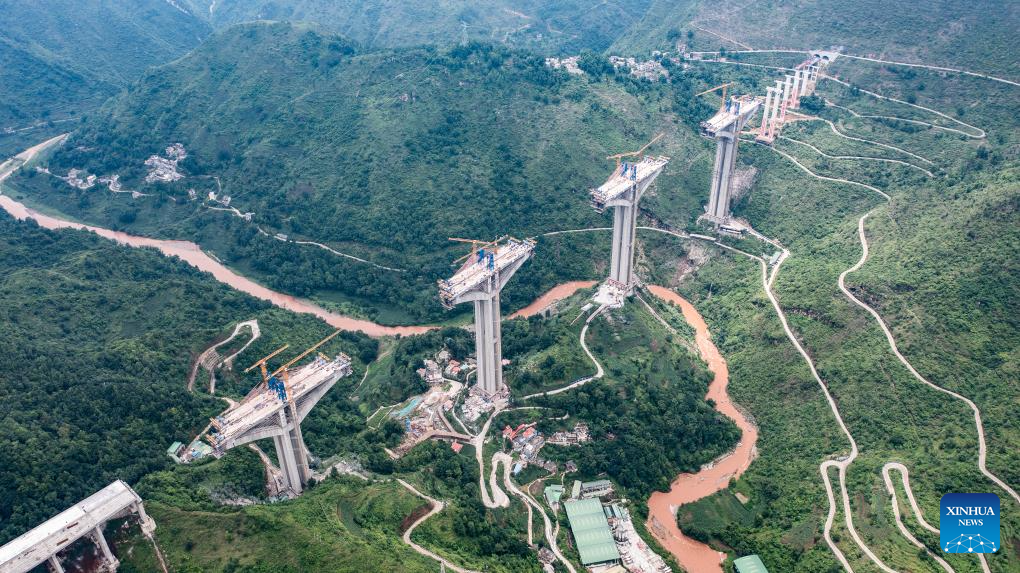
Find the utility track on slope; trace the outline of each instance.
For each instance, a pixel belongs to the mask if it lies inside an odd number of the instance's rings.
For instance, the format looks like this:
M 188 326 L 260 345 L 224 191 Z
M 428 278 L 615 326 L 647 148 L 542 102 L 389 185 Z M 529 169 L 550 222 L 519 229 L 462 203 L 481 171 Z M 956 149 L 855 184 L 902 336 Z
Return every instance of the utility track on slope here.
M 883 115 L 862 114 L 849 107 L 837 104 L 825 98 L 824 102 L 828 106 L 846 111 L 856 118 L 867 119 L 886 119 L 911 123 L 962 135 L 974 139 L 980 139 L 980 137 L 961 130 L 914 119 Z
M 904 524 L 899 509 L 899 505 L 895 488 L 889 472 L 893 470 L 900 472 L 903 486 L 915 517 L 921 526 L 935 533 L 939 533 L 938 529 L 933 527 L 924 520 L 922 513 L 913 495 L 909 482 L 909 474 L 907 469 L 903 464 L 896 462 L 887 462 L 882 469 L 882 474 L 886 489 L 890 496 L 895 520 L 898 528 L 903 536 L 914 545 L 928 554 L 948 573 L 955 573 L 952 567 L 938 555 L 932 552 L 911 533 Z
M 871 161 L 884 162 L 898 164 L 919 170 L 924 173 L 930 178 L 934 178 L 934 174 L 930 171 L 905 161 L 893 159 L 865 156 L 830 155 L 813 145 L 809 143 L 782 135 L 778 138 L 810 148 L 820 155 L 829 159 Z
M 531 394 L 523 397 L 522 400 L 527 400 L 538 397 L 555 395 L 584 385 L 594 380 L 601 379 L 604 375 L 604 370 L 601 364 L 595 357 L 585 342 L 586 333 L 592 321 L 607 308 L 605 306 L 601 306 L 590 314 L 581 330 L 579 337 L 579 341 L 583 350 L 596 367 L 596 372 L 591 376 L 582 378 L 564 386 L 551 390 Z

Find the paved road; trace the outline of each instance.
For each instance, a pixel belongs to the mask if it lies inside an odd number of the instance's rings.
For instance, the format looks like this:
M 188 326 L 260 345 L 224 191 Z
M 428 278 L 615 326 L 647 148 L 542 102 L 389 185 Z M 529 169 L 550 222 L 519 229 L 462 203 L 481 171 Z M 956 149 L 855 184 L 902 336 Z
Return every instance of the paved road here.
M 511 457 L 503 452 L 499 452 L 493 455 L 493 466 L 494 470 L 497 463 L 502 463 L 504 467 L 504 484 L 511 493 L 522 499 L 529 508 L 529 540 L 530 538 L 530 509 L 533 508 L 539 512 L 543 518 L 544 532 L 547 544 L 553 553 L 564 565 L 570 573 L 577 573 L 570 561 L 560 551 L 556 538 L 559 529 L 553 527 L 553 524 L 541 505 L 529 495 L 518 488 L 511 480 L 510 473 Z

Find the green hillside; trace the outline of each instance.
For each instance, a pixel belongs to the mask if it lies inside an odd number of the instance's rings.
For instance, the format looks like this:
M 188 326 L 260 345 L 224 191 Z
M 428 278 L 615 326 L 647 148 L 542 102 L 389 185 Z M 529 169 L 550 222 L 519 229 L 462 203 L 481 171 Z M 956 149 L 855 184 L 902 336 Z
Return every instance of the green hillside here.
M 655 49 L 672 49 L 670 39 L 678 39 L 696 50 L 776 49 L 809 50 L 841 46 L 846 53 L 899 61 L 971 68 L 990 73 L 999 73 L 1016 80 L 1020 75 L 1020 63 L 1016 58 L 1015 32 L 1020 26 L 1020 9 L 1015 3 L 996 0 L 957 1 L 951 0 L 859 0 L 850 4 L 836 0 L 768 0 L 751 4 L 743 0 L 680 2 L 673 0 L 652 0 L 643 18 L 624 33 L 613 45 L 611 51 L 631 52 Z M 693 33 L 693 39 L 686 36 L 687 30 Z
M 43 3 L 3 0 L 0 4 L 0 81 L 5 95 L 0 102 L 0 155 L 7 157 L 25 147 L 24 142 L 40 140 L 66 125 L 53 127 L 46 123 L 87 115 L 108 97 L 135 80 L 147 67 L 166 63 L 189 51 L 209 33 L 209 25 L 186 9 L 165 0 L 54 0 Z
M 0 445 L 5 453 L 0 475 L 6 485 L 0 494 L 0 542 L 5 542 L 117 478 L 133 483 L 144 475 L 172 464 L 164 452 L 171 442 L 195 436 L 224 405 L 219 399 L 186 391 L 187 373 L 196 356 L 215 340 L 225 338 L 237 321 L 258 318 L 264 335 L 240 360 L 254 359 L 285 341 L 299 348 L 323 337 L 330 327 L 312 318 L 290 314 L 227 288 L 188 265 L 149 251 L 116 246 L 91 234 L 75 231 L 46 232 L 33 224 L 16 222 L 5 213 L 0 214 L 0 353 L 6 360 L 5 384 L 0 385 Z M 314 417 L 308 445 L 314 450 L 334 453 L 338 433 L 313 427 L 327 422 L 331 427 L 340 417 L 341 404 L 326 402 Z M 360 335 L 345 334 L 328 349 L 373 358 L 375 343 Z M 226 372 L 224 383 L 244 391 L 255 382 Z
M 447 46 L 469 41 L 493 42 L 549 53 L 575 53 L 581 49 L 604 50 L 625 30 L 640 19 L 651 0 L 625 0 L 618 2 L 593 2 L 586 0 L 566 0 L 554 2 L 535 0 L 491 0 L 483 2 L 464 0 L 429 0 L 417 2 L 394 0 L 296 0 L 191 0 L 196 13 L 205 15 L 215 27 L 256 20 L 279 20 L 312 22 L 371 48 L 387 48 L 430 44 Z
M 119 173 L 123 187 L 152 195 L 132 199 L 129 194 L 74 190 L 52 176 L 32 172 L 13 183 L 29 198 L 78 218 L 155 235 L 195 239 L 241 269 L 259 276 L 276 288 L 306 296 L 336 290 L 349 299 L 398 305 L 411 319 L 436 318 L 440 312 L 431 286 L 466 249 L 448 242 L 446 237 L 491 238 L 508 233 L 523 237 L 606 222 L 587 205 L 587 188 L 602 181 L 613 165 L 602 158 L 610 152 L 637 148 L 660 129 L 668 135 L 657 151 L 679 157 L 708 147 L 681 123 L 679 114 L 693 115 L 710 109 L 704 102 L 687 100 L 694 79 L 678 74 L 671 85 L 616 77 L 575 79 L 545 66 L 542 59 L 488 45 L 358 53 L 347 41 L 300 26 L 262 23 L 232 27 L 176 63 L 155 70 L 89 120 L 47 164 L 56 175 L 78 167 L 95 174 Z M 509 301 L 526 300 L 563 277 L 592 273 L 591 257 L 555 250 L 524 288 Z M 179 166 L 184 179 L 171 183 L 145 183 L 147 157 L 179 141 L 189 155 Z M 352 261 L 317 247 L 272 240 L 277 232 L 296 240 L 314 241 L 396 271 Z M 254 214 L 250 223 L 205 200 L 210 190 L 231 198 L 230 207 Z M 671 185 L 684 184 L 686 174 L 682 169 L 662 177 Z M 662 202 L 676 210 L 673 194 Z
M 792 251 L 775 280 L 775 292 L 798 339 L 814 359 L 862 453 L 847 471 L 855 527 L 870 548 L 888 565 L 898 570 L 936 571 L 939 567 L 898 534 L 881 474 L 882 464 L 896 460 L 909 467 L 913 491 L 928 521 L 937 515 L 940 495 L 955 491 L 995 491 L 1003 501 L 1003 536 L 1014 549 L 1020 528 L 1016 502 L 977 470 L 977 438 L 973 415 L 964 403 L 922 384 L 896 359 L 872 317 L 847 299 L 837 286 L 838 276 L 861 257 L 857 218 L 875 208 L 865 227 L 870 247 L 868 263 L 846 278 L 850 289 L 884 316 L 904 356 L 929 381 L 972 399 L 981 410 L 988 449 L 988 469 L 1015 488 L 1018 451 L 1016 373 L 1020 334 L 1016 261 L 1020 259 L 1016 121 L 1007 110 L 987 102 L 1016 98 L 1015 87 L 976 78 L 840 59 L 829 71 L 861 88 L 904 100 L 898 104 L 828 81 L 819 82 L 819 94 L 835 105 L 812 110 L 845 134 L 904 150 L 845 139 L 821 121 L 802 121 L 787 126 L 773 149 L 749 144 L 741 146 L 740 164 L 758 169 L 753 187 L 734 205 L 734 212 Z M 700 501 L 679 514 L 682 528 L 736 554 L 759 553 L 771 569 L 810 572 L 838 567 L 821 534 L 827 503 L 817 464 L 846 453 L 849 447 L 804 363 L 787 340 L 763 291 L 758 264 L 709 248 L 707 261 L 678 286 L 705 314 L 730 365 L 732 394 L 761 423 L 760 456 L 734 489 L 751 500 L 737 505 L 730 491 Z M 645 248 L 657 268 L 648 270 L 661 281 L 674 280 L 677 257 L 706 248 L 679 245 L 669 237 L 644 236 Z M 838 510 L 834 530 L 836 541 L 856 571 L 874 567 L 853 541 Z M 739 77 L 744 83 L 760 74 L 725 65 L 699 64 L 720 83 Z M 777 152 L 788 154 L 816 174 L 873 185 L 893 196 L 889 205 L 875 192 L 859 186 L 815 179 Z M 988 560 L 992 571 L 1013 571 L 1019 560 L 1013 549 Z M 910 530 L 937 553 L 937 537 L 907 519 Z M 739 246 L 769 258 L 774 248 L 746 239 Z M 979 571 L 975 561 L 953 556 L 949 560 L 956 571 Z M 932 178 L 915 168 L 852 157 L 896 159 L 932 170 Z M 770 56 L 747 56 L 741 61 L 768 64 Z M 776 77 L 761 76 L 758 93 Z M 909 104 L 933 108 L 944 117 Z

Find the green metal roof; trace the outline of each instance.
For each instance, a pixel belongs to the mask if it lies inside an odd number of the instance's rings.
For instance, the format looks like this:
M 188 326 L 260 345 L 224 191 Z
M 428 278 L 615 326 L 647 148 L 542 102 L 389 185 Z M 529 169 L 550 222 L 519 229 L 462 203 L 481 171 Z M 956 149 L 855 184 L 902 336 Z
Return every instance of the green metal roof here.
M 545 487 L 544 494 L 549 505 L 552 506 L 560 501 L 561 498 L 564 491 L 564 486 L 556 484 Z
M 733 560 L 737 573 L 768 573 L 768 571 L 758 555 L 750 555 Z
M 587 565 L 619 560 L 620 557 L 601 503 L 594 498 L 584 500 L 571 500 L 564 503 L 565 508 L 575 540 L 582 564 Z

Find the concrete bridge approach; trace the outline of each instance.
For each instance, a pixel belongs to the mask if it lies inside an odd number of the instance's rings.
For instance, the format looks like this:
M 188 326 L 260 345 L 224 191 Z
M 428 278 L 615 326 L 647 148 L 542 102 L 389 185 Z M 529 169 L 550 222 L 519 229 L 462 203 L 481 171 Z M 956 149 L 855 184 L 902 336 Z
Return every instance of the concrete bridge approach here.
M 119 565 L 102 533 L 104 524 L 111 520 L 133 514 L 138 516 L 143 534 L 151 538 L 156 526 L 154 522 L 145 512 L 141 499 L 133 489 L 120 479 L 109 485 L 29 531 L 0 548 L 0 573 L 26 573 L 45 563 L 53 573 L 64 573 L 58 554 L 85 536 L 91 537 L 100 550 L 105 562 L 104 566 L 106 571 L 115 571 Z

